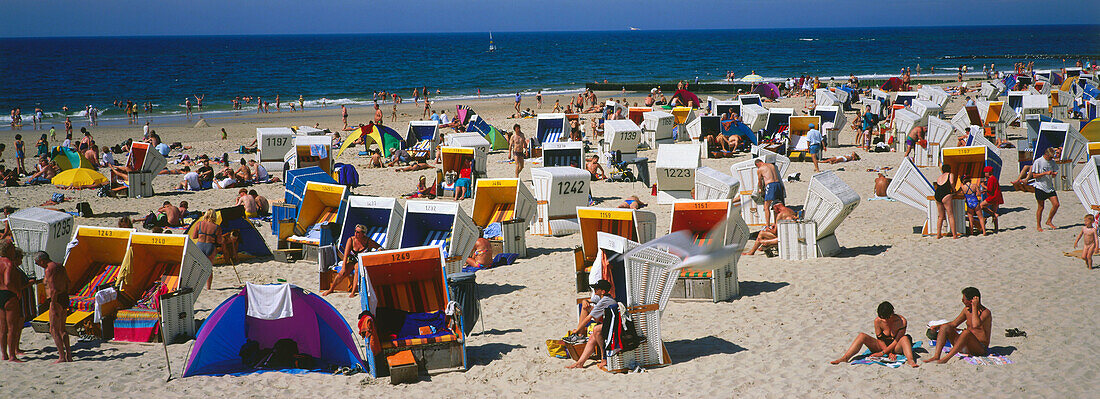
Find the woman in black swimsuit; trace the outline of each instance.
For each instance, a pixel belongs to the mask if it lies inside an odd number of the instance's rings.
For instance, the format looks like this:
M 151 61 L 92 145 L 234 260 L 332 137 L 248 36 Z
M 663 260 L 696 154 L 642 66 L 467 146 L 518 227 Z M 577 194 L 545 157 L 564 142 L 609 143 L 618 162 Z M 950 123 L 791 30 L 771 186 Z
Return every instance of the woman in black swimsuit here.
M 948 221 L 950 234 L 956 239 L 960 236 L 955 227 L 955 215 L 952 208 L 952 203 L 954 198 L 956 181 L 956 176 L 952 173 L 949 164 L 943 164 L 941 168 L 941 174 L 934 185 L 935 192 L 934 197 L 937 202 L 938 214 L 936 230 L 936 238 L 942 238 L 942 225 L 945 219 Z
M 353 297 L 357 295 L 359 290 L 357 269 L 358 257 L 360 253 L 381 249 L 380 245 L 367 236 L 367 227 L 359 223 L 355 228 L 354 235 L 347 240 L 342 258 L 342 265 L 336 277 L 332 282 L 329 289 L 322 293 L 322 296 L 327 296 L 346 278 L 351 278 L 351 292 L 349 297 Z
M 859 333 L 847 351 L 839 358 L 830 363 L 837 364 L 847 362 L 865 346 L 871 351 L 870 357 L 880 357 L 887 356 L 890 361 L 894 361 L 898 353 L 906 356 L 906 363 L 913 367 L 918 367 L 913 352 L 913 344 L 911 336 L 905 333 L 907 326 L 907 320 L 894 312 L 893 306 L 888 302 L 881 302 L 877 309 L 878 316 L 873 322 L 875 338 L 865 333 Z
M 18 346 L 23 326 L 22 302 L 19 294 L 25 287 L 28 281 L 26 276 L 19 268 L 23 256 L 22 251 L 16 248 L 11 239 L 0 240 L 0 354 L 3 360 L 22 362 L 16 357 L 19 353 Z

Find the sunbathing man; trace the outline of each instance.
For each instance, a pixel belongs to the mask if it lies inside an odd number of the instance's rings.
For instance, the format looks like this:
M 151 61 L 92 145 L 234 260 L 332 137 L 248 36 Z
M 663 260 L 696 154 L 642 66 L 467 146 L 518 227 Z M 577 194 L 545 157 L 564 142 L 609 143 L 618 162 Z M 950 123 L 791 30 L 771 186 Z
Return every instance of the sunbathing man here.
M 878 317 L 873 320 L 874 337 L 861 332 L 857 336 L 847 351 L 839 358 L 829 363 L 836 364 L 848 362 L 864 345 L 873 352 L 870 356 L 875 357 L 881 357 L 885 355 L 893 362 L 896 358 L 896 354 L 904 354 L 908 365 L 915 368 L 920 366 L 915 361 L 912 338 L 906 333 L 907 321 L 904 317 L 895 313 L 892 305 L 888 302 L 883 302 L 878 305 L 877 311 Z
M 593 290 L 593 297 L 582 304 L 581 316 L 576 328 L 570 331 L 567 341 L 577 342 L 580 338 L 584 337 L 586 328 L 589 323 L 595 323 L 583 351 L 576 362 L 565 368 L 583 368 L 584 364 L 595 351 L 597 346 L 602 347 L 602 338 L 603 322 L 606 309 L 617 304 L 614 298 L 609 295 L 612 287 L 609 281 L 601 279 L 590 286 Z M 598 363 L 602 366 L 606 365 L 606 360 L 602 360 Z
M 70 283 L 64 266 L 51 260 L 46 252 L 38 252 L 35 256 L 35 264 L 44 269 L 47 299 L 49 303 L 49 331 L 57 348 L 59 359 L 54 363 L 68 362 L 72 361 L 69 339 L 65 327 L 71 303 L 69 299 Z
M 640 209 L 648 205 L 644 203 L 635 195 L 632 195 L 621 202 L 616 208 L 631 209 Z
M 592 181 L 607 179 L 606 173 L 602 166 L 598 161 L 598 156 L 591 156 L 586 161 L 586 169 L 590 172 Z
M 241 157 L 240 164 L 235 173 L 236 180 L 240 182 L 251 182 L 253 177 L 252 171 L 248 166 L 247 161 Z
M 790 208 L 781 203 L 777 203 L 772 206 L 772 210 L 776 216 L 776 224 L 772 224 L 767 226 L 759 232 L 752 248 L 748 251 L 743 253 L 743 255 L 754 255 L 756 251 L 764 247 L 770 247 L 778 245 L 778 240 L 777 225 L 779 220 L 797 220 L 797 214 Z
M 845 162 L 861 160 L 857 153 L 854 152 L 847 156 L 840 156 L 823 159 L 822 158 L 821 162 L 829 164 L 843 163 Z
M 427 164 L 426 160 L 417 160 L 414 164 L 407 166 L 395 169 L 395 170 L 399 172 L 410 171 L 415 171 L 429 169 L 434 169 L 429 165 Z
M 935 361 L 941 363 L 945 363 L 960 352 L 973 356 L 984 356 L 988 353 L 988 349 L 991 337 L 992 315 L 990 310 L 981 304 L 979 289 L 973 287 L 967 287 L 962 290 L 964 309 L 952 322 L 929 327 L 929 335 L 936 334 L 936 346 L 930 359 L 925 360 L 926 363 Z M 952 344 L 951 351 L 941 360 L 941 354 L 948 341 Z M 956 329 L 964 322 L 968 326 L 959 333 Z
M 487 269 L 491 267 L 494 255 L 491 246 L 491 242 L 487 239 L 483 237 L 479 237 L 475 242 L 475 245 L 470 256 L 465 260 L 466 266 L 481 269 Z
M 893 179 L 887 178 L 881 171 L 875 179 L 875 187 L 874 189 L 876 197 L 881 197 L 879 198 L 887 197 L 887 193 L 886 191 L 892 180 Z

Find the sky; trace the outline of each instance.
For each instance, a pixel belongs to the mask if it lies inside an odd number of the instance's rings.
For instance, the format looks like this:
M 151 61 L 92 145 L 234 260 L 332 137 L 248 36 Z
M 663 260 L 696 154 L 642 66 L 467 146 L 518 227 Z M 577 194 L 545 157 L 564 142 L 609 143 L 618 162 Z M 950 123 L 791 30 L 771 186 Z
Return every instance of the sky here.
M 1100 0 L 862 0 L 557 0 L 412 0 L 396 1 L 374 0 L 140 0 L 85 1 L 25 0 L 5 2 L 0 17 L 0 37 L 199 35 L 486 32 L 620 30 L 632 27 L 648 30 L 914 26 L 1005 25 L 1100 24 Z

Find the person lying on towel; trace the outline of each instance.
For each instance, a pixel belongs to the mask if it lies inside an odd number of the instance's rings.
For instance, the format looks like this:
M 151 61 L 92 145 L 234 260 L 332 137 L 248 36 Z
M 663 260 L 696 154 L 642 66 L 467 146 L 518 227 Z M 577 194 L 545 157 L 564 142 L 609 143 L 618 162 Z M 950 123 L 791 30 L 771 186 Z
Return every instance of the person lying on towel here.
M 571 331 L 565 341 L 571 343 L 577 343 L 584 338 L 586 327 L 590 322 L 594 324 L 583 351 L 576 362 L 565 368 L 583 368 L 586 361 L 603 341 L 602 331 L 605 310 L 610 307 L 617 306 L 615 299 L 609 295 L 611 283 L 602 279 L 589 286 L 593 289 L 593 297 L 585 301 L 582 305 L 581 316 L 577 328 Z M 598 363 L 602 367 L 606 367 L 606 358 Z

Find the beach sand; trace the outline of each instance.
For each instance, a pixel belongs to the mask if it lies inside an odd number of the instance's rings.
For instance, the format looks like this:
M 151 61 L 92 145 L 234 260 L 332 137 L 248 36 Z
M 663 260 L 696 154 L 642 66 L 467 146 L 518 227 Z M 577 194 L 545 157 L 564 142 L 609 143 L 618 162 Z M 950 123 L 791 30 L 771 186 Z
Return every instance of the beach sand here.
M 0 384 L 11 397 L 286 397 L 515 397 L 673 397 L 939 397 L 1087 397 L 1100 388 L 1096 355 L 1100 340 L 1096 318 L 1098 271 L 1087 271 L 1080 259 L 1066 257 L 1086 212 L 1071 192 L 1059 192 L 1062 206 L 1054 220 L 1061 228 L 1039 233 L 1034 228 L 1033 194 L 1007 190 L 1000 223 L 1003 231 L 988 236 L 935 240 L 913 232 L 925 220 L 922 214 L 898 202 L 870 201 L 875 174 L 866 169 L 898 166 L 901 154 L 858 151 L 862 160 L 821 167 L 835 172 L 865 199 L 836 232 L 843 250 L 838 257 L 789 262 L 760 255 L 742 257 L 737 267 L 743 296 L 727 303 L 669 302 L 661 328 L 673 365 L 639 374 L 607 374 L 596 369 L 566 370 L 569 361 L 547 357 L 544 341 L 562 336 L 576 324 L 572 247 L 580 244 L 580 235 L 557 238 L 527 236 L 530 257 L 507 267 L 478 272 L 484 318 L 468 341 L 469 370 L 422 377 L 419 383 L 395 386 L 361 373 L 353 376 L 265 374 L 236 377 L 195 377 L 165 382 L 166 364 L 162 345 L 73 342 L 75 364 L 52 365 L 56 353 L 50 336 L 25 330 L 22 342 L 28 364 L 0 363 Z M 871 333 L 876 304 L 886 299 L 910 322 L 909 334 L 925 342 L 923 325 L 930 320 L 954 318 L 961 309 L 961 288 L 977 286 L 993 315 L 992 347 L 1010 352 L 1015 365 L 977 366 L 956 359 L 945 365 L 921 365 L 920 369 L 828 364 L 845 350 L 857 332 Z M 208 119 L 211 128 L 192 128 L 193 122 L 152 126 L 167 141 L 195 146 L 188 154 L 220 154 L 251 142 L 257 127 L 306 125 L 339 130 L 339 106 L 323 110 Z M 20 207 L 41 203 L 60 190 L 72 199 L 62 206 L 70 211 L 78 201 L 89 201 L 97 217 L 76 219 L 78 224 L 113 226 L 120 215 L 139 217 L 157 208 L 161 202 L 187 200 L 195 211 L 232 205 L 237 189 L 126 199 L 97 199 L 93 190 L 71 192 L 48 187 L 18 187 L 0 195 L 0 202 Z M 348 152 L 338 161 L 356 165 L 363 185 L 351 191 L 360 195 L 397 196 L 413 189 L 420 172 L 405 173 L 365 168 L 365 159 Z M 282 264 L 270 260 L 236 266 L 242 280 L 269 284 L 281 279 L 316 292 L 318 273 L 313 263 Z M 658 217 L 658 233 L 668 232 L 670 207 L 659 205 L 642 184 L 600 182 L 593 186 L 593 196 L 603 201 L 599 206 L 614 207 L 623 196 L 638 195 Z M 203 292 L 195 306 L 200 320 L 238 288 L 232 267 L 215 267 L 214 289 Z M 535 119 L 505 120 L 512 111 L 511 98 L 469 102 L 472 108 L 502 129 L 518 122 L 529 135 L 534 131 Z M 140 126 L 91 128 L 98 143 L 114 144 L 141 136 Z M 812 163 L 794 163 L 788 173 L 801 172 L 803 181 L 787 184 L 789 203 L 803 205 Z M 350 321 L 359 314 L 359 299 L 336 293 L 326 298 Z M 168 346 L 173 374 L 181 374 L 192 342 Z M 513 165 L 502 163 L 503 152 L 489 155 L 489 177 L 511 177 Z M 1015 149 L 1004 149 L 1003 185 L 1014 179 L 1017 172 Z M 851 153 L 855 133 L 846 127 L 841 136 L 842 148 L 828 150 L 827 156 Z M 284 196 L 281 183 L 253 187 L 276 203 Z M 730 165 L 749 156 L 744 154 L 732 159 L 704 160 L 703 165 L 728 173 Z M 161 176 L 153 182 L 157 191 L 166 194 L 181 176 Z M 810 99 L 794 98 L 767 105 L 795 107 L 801 115 Z M 371 119 L 368 109 L 351 109 L 353 123 Z M 1006 327 L 1027 331 L 1028 338 L 1004 338 Z M 567 96 L 547 96 L 542 112 L 549 112 L 556 97 L 568 104 Z M 963 101 L 954 97 L 945 112 L 953 116 Z M 404 114 L 393 126 L 401 132 L 412 117 Z M 420 108 L 408 103 L 400 111 L 420 116 Z M 220 141 L 220 127 L 229 131 L 229 141 Z M 12 131 L 0 133 L 10 148 Z M 931 180 L 939 174 L 933 169 L 923 170 Z M 38 133 L 24 129 L 32 144 Z M 270 234 L 263 234 L 273 249 L 276 243 Z M 453 103 L 435 105 L 453 112 Z M 460 202 L 469 213 L 472 199 Z M 655 161 L 655 150 L 641 153 Z M 1022 128 L 1012 128 L 1010 134 L 1023 135 Z M 530 181 L 529 168 L 521 178 Z

